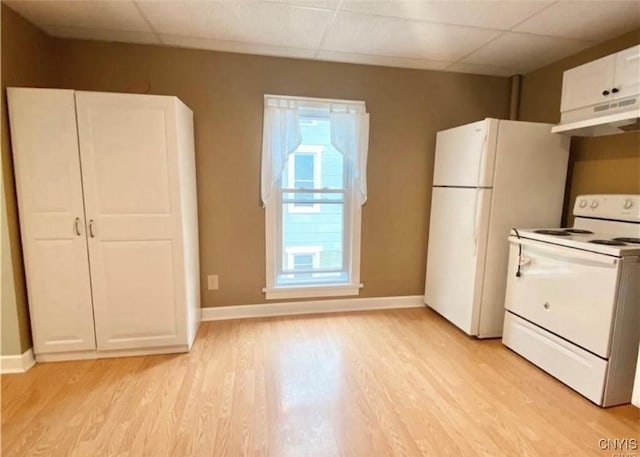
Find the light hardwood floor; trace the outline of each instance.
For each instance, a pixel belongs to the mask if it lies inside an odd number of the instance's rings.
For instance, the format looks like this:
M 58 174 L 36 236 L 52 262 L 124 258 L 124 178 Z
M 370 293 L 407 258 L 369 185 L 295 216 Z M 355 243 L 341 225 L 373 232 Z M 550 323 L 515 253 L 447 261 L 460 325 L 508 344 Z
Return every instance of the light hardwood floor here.
M 499 340 L 479 341 L 467 337 L 428 309 L 401 310 L 203 323 L 193 349 L 190 354 L 39 364 L 26 374 L 2 376 L 2 456 L 21 456 L 179 456 L 385 456 L 592 456 L 614 455 L 598 449 L 599 438 L 639 438 L 640 412 L 633 405 L 602 410 L 502 346 Z

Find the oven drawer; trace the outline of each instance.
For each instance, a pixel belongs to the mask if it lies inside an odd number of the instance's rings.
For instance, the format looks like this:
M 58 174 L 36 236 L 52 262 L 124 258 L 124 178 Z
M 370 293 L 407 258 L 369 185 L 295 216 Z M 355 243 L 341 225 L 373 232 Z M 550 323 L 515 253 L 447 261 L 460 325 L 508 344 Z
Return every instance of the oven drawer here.
M 607 362 L 592 354 L 506 311 L 505 317 L 502 343 L 522 356 L 598 405 L 602 405 L 602 401 L 607 370 Z
M 518 261 L 518 242 L 512 242 L 510 249 L 505 308 L 603 358 L 609 357 L 612 324 L 616 300 L 620 263 L 617 258 L 529 240 L 519 240 L 522 244 L 521 277 L 516 277 Z

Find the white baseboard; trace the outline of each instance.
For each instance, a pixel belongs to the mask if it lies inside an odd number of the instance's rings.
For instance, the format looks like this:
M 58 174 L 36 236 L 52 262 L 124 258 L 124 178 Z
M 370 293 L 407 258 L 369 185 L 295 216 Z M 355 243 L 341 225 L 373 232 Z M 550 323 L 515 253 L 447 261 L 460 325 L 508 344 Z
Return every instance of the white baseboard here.
M 424 307 L 424 295 L 406 296 L 336 299 L 293 302 L 270 303 L 206 308 L 201 308 L 201 321 L 207 321 L 238 319 L 277 316 L 372 310 L 411 308 L 417 308 Z M 68 353 L 59 358 L 54 355 L 38 355 L 39 361 L 51 361 L 138 355 L 146 355 L 160 353 L 187 352 L 189 346 L 181 346 L 169 351 L 165 348 L 161 348 L 157 351 L 146 349 L 135 351 L 108 351 L 99 354 L 94 351 L 88 351 L 71 358 Z M 1 367 L 0 374 L 24 373 L 36 364 L 33 350 L 29 349 L 20 355 L 0 356 Z
M 250 318 L 290 315 L 311 314 L 335 312 L 388 309 L 424 307 L 424 295 L 406 296 L 383 297 L 336 299 L 292 302 L 272 303 L 204 308 L 201 309 L 201 321 L 207 321 Z
M 32 349 L 29 349 L 20 355 L 6 355 L 0 356 L 0 360 L 1 368 L 0 373 L 2 374 L 25 373 L 36 363 Z

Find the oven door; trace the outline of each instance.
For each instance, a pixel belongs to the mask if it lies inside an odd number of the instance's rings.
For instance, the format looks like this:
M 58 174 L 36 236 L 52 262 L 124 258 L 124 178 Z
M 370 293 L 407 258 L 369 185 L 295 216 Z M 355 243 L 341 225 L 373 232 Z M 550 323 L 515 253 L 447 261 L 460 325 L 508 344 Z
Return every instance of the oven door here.
M 616 300 L 620 265 L 619 259 L 610 256 L 524 239 L 511 238 L 509 265 L 505 307 L 512 312 L 541 327 L 605 359 L 609 357 L 611 331 Z M 521 276 L 516 278 L 517 266 L 519 261 L 521 265 Z M 522 255 L 519 260 L 518 251 L 519 242 L 522 246 Z

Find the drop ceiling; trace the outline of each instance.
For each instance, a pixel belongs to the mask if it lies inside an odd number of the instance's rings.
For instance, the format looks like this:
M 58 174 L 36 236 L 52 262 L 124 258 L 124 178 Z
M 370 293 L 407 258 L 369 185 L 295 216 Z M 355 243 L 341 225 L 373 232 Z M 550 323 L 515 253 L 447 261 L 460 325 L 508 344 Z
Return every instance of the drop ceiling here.
M 264 1 L 210 1 L 202 0 L 180 1 L 155 0 L 83 1 L 14 1 L 7 4 L 49 34 L 58 37 L 140 43 L 310 59 L 507 76 L 527 72 L 634 29 L 640 27 L 640 1 L 427 1 L 280 0 Z

